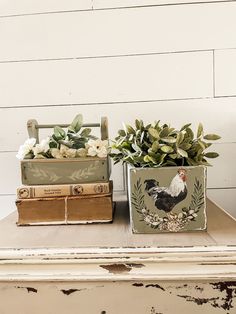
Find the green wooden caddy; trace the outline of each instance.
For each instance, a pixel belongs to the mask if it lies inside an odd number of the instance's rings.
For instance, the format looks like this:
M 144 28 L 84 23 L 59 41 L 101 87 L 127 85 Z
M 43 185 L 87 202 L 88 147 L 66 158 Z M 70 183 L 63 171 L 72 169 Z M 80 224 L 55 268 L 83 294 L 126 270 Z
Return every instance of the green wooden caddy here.
M 76 158 L 54 159 L 26 159 L 21 161 L 21 173 L 22 183 L 25 185 L 36 185 L 59 184 L 89 183 L 91 182 L 108 181 L 110 176 L 110 162 L 109 157 L 104 158 L 94 157 L 88 157 L 84 158 Z M 30 138 L 35 138 L 37 143 L 39 142 L 39 129 L 49 128 L 53 128 L 56 124 L 40 124 L 34 119 L 32 119 L 27 122 L 28 133 Z M 83 124 L 83 127 L 99 127 L 101 132 L 101 140 L 108 140 L 108 122 L 106 117 L 102 117 L 100 123 Z M 59 127 L 68 127 L 68 124 L 60 124 Z

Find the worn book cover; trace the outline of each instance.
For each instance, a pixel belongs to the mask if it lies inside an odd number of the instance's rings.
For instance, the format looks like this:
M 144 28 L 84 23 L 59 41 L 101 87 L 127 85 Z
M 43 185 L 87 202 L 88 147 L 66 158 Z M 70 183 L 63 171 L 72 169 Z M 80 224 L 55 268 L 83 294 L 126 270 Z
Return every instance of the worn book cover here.
M 112 181 L 108 182 L 104 182 L 90 183 L 79 184 L 57 185 L 48 185 L 26 186 L 22 186 L 17 189 L 17 198 L 20 199 L 36 198 L 51 197 L 80 195 L 103 194 L 109 193 L 112 189 Z
M 111 222 L 113 217 L 112 193 L 108 193 L 103 195 L 77 196 L 60 197 L 50 198 L 19 199 L 16 202 L 18 213 L 18 225 L 31 225 L 64 224 L 74 224 L 98 222 Z

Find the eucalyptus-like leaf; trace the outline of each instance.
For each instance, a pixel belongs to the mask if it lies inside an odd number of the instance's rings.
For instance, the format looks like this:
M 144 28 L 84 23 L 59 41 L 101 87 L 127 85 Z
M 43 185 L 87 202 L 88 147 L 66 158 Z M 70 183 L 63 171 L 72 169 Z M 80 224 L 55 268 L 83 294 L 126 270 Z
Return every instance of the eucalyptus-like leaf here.
M 197 138 L 201 137 L 203 134 L 203 127 L 202 123 L 199 123 L 197 131 Z
M 185 131 L 186 131 L 186 137 L 189 137 L 191 141 L 192 140 L 194 139 L 194 134 L 191 128 L 187 127 Z
M 177 166 L 177 164 L 172 160 L 168 160 L 162 165 L 165 166 Z
M 126 132 L 122 129 L 118 131 L 119 136 L 124 136 L 122 137 L 126 136 Z
M 57 126 L 55 126 L 54 129 L 54 135 L 57 140 L 64 139 L 65 139 L 66 135 L 66 133 L 61 127 Z
M 208 134 L 203 137 L 205 140 L 212 140 L 210 141 L 214 140 L 212 141 L 216 140 L 219 140 L 221 137 L 219 135 L 213 134 Z
M 189 124 L 185 124 L 180 130 L 180 132 L 191 126 L 191 123 L 187 123 Z
M 166 143 L 175 143 L 176 142 L 176 138 L 169 136 L 170 137 L 162 138 L 161 137 L 161 141 L 162 141 Z
M 136 133 L 133 127 L 129 125 L 126 125 L 126 127 L 127 133 L 131 134 L 135 134 Z
M 216 158 L 220 155 L 218 153 L 214 152 L 208 152 L 204 154 L 205 157 L 210 158 Z
M 83 137 L 88 137 L 89 136 L 91 132 L 91 128 L 85 128 L 81 131 L 80 136 Z
M 148 129 L 148 133 L 155 139 L 159 139 L 159 134 L 157 130 L 155 128 L 151 127 Z
M 138 152 L 142 152 L 141 148 L 136 144 L 132 143 L 134 144 L 131 145 L 134 150 L 134 151 Z
M 162 152 L 167 153 L 172 153 L 174 151 L 172 147 L 167 145 L 165 145 L 160 148 Z
M 167 126 L 169 125 L 165 125 L 162 127 L 164 127 L 160 133 L 160 138 L 165 138 L 169 135 L 170 131 L 169 127 Z
M 193 146 L 191 144 L 187 143 L 182 143 L 180 146 L 180 148 L 186 151 L 187 151 Z
M 154 141 L 152 144 L 151 148 L 153 152 L 157 152 L 160 146 L 158 141 Z
M 179 132 L 177 135 L 176 142 L 177 145 L 179 145 L 183 142 L 184 138 L 184 133 L 183 132 Z
M 186 157 L 188 157 L 188 153 L 184 150 L 180 148 L 178 148 L 177 151 L 178 152 L 180 156 L 188 158 Z
M 78 114 L 73 120 L 71 124 L 68 128 L 68 130 L 72 131 L 76 133 L 79 132 L 79 131 L 81 128 L 83 124 L 83 116 L 80 114 Z

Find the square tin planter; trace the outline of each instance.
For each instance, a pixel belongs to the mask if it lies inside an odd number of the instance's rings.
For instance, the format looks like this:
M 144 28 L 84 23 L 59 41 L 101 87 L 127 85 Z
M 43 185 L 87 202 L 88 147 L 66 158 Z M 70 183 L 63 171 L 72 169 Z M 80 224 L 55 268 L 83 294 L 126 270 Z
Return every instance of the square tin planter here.
M 128 193 L 131 224 L 133 233 L 155 233 L 195 231 L 206 230 L 207 219 L 206 216 L 206 166 L 169 167 L 155 168 L 138 168 L 127 166 Z
M 86 183 L 106 181 L 109 181 L 110 173 L 109 158 L 90 157 L 84 158 L 79 158 L 51 159 L 26 159 L 21 161 L 21 173 L 22 183 L 26 185 L 44 185 L 63 184 Z

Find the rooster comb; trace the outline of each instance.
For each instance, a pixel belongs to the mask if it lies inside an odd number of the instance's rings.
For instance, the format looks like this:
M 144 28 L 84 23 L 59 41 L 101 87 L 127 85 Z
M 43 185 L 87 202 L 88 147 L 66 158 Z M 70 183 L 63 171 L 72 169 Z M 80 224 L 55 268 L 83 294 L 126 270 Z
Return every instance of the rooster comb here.
M 186 172 L 188 171 L 184 168 L 179 168 L 178 171 L 178 173 L 183 172 L 187 173 Z

